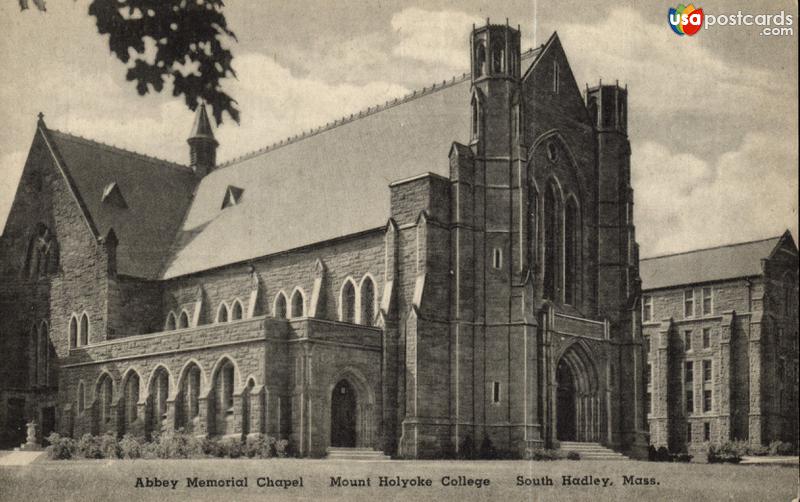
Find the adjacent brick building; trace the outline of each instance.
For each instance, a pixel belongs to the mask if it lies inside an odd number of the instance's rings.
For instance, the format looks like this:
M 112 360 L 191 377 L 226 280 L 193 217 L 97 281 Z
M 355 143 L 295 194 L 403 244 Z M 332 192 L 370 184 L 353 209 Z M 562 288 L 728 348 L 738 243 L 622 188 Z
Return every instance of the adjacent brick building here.
M 767 444 L 774 440 L 798 442 L 798 249 L 789 231 L 779 237 L 640 260 L 643 284 L 643 331 L 648 364 L 648 417 L 651 444 L 677 450 L 697 451 L 707 442 L 717 443 L 729 440 L 748 440 L 754 444 Z
M 605 84 L 580 92 L 557 36 L 535 50 L 520 52 L 520 32 L 507 24 L 476 27 L 470 38 L 471 70 L 463 75 L 321 127 L 224 164 L 216 163 L 217 140 L 202 105 L 189 138 L 190 166 L 176 165 L 49 129 L 41 117 L 0 244 L 2 372 L 0 376 L 0 430 L 7 442 L 20 441 L 19 425 L 35 418 L 46 432 L 145 434 L 178 427 L 199 434 L 240 436 L 259 432 L 290 439 L 300 455 L 322 456 L 330 446 L 367 446 L 409 458 L 444 456 L 489 438 L 496 449 L 520 456 L 526 447 L 556 444 L 557 440 L 599 441 L 621 451 L 643 452 L 644 396 L 637 247 L 634 234 L 627 126 L 627 89 Z

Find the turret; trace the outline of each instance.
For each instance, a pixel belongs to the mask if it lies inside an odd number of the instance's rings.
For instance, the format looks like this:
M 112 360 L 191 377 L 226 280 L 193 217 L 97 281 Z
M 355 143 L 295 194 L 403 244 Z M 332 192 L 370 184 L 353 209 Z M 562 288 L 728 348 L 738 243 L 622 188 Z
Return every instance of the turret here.
M 201 104 L 197 109 L 191 133 L 187 141 L 190 147 L 190 165 L 198 177 L 203 177 L 214 169 L 216 164 L 216 150 L 218 143 L 214 136 L 212 127 L 206 111 L 205 104 Z

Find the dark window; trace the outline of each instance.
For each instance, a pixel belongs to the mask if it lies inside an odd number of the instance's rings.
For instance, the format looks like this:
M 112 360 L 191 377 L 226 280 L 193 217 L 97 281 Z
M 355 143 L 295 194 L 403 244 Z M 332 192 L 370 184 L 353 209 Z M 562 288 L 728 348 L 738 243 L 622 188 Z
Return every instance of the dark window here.
M 684 317 L 694 317 L 694 293 L 692 289 L 688 289 L 684 291 Z
M 693 362 L 688 360 L 685 364 L 685 381 L 689 383 L 693 382 Z
M 702 307 L 703 311 L 703 315 L 711 315 L 713 312 L 712 288 L 708 287 L 704 287 L 702 291 L 703 297 L 703 305 Z
M 221 385 L 221 397 L 220 402 L 224 410 L 231 411 L 233 410 L 233 396 L 234 374 L 234 368 L 232 363 L 228 362 L 222 367 L 221 376 L 222 380 Z
M 545 257 L 544 286 L 546 298 L 556 302 L 560 303 L 560 287 L 559 289 L 561 266 L 560 267 L 561 247 L 561 214 L 558 195 L 555 186 L 551 185 L 546 191 L 544 214 L 546 224 L 545 231 Z
M 70 348 L 76 347 L 78 343 L 78 323 L 77 318 L 73 315 L 70 320 L 69 327 L 69 344 Z
M 494 73 L 502 73 L 504 70 L 504 51 L 502 47 L 498 45 L 494 49 L 492 55 L 492 64 Z
M 227 304 L 223 303 L 219 305 L 216 322 L 219 323 L 224 323 L 228 322 L 229 317 Z
M 684 345 L 685 351 L 691 351 L 692 349 L 692 330 L 688 330 L 684 332 Z
M 692 436 L 692 425 L 691 423 L 687 423 L 687 434 L 686 441 L 687 443 L 691 443 L 693 439 Z
M 703 373 L 704 381 L 709 383 L 712 379 L 712 361 L 708 360 L 704 360 L 702 364 L 703 364 Z
M 189 320 L 188 315 L 186 311 L 182 311 L 179 317 L 178 322 L 178 329 L 184 329 L 189 327 Z
M 710 441 L 710 423 L 708 422 L 704 422 L 704 441 Z
M 707 412 L 711 411 L 712 407 L 712 391 L 710 390 L 705 390 L 703 396 L 703 412 Z
M 477 96 L 473 96 L 472 103 L 472 137 L 474 141 L 480 138 L 482 116 L 481 115 L 481 106 Z
M 101 424 L 105 424 L 111 420 L 111 406 L 113 398 L 113 384 L 111 379 L 106 373 L 101 379 L 98 385 L 96 392 L 99 399 L 100 409 L 99 408 L 100 416 L 100 420 Z
M 341 295 L 341 320 L 345 322 L 354 323 L 355 321 L 355 289 L 352 282 L 348 280 L 344 286 Z
M 687 413 L 693 413 L 694 409 L 693 392 L 693 391 L 689 390 L 691 391 L 686 391 L 686 409 Z
M 79 338 L 79 345 L 83 346 L 88 344 L 89 337 L 90 333 L 89 332 L 90 328 L 89 321 L 87 314 L 83 313 L 80 323 Z
M 492 400 L 494 404 L 500 403 L 501 396 L 500 395 L 500 383 L 495 381 L 494 383 L 493 381 L 492 392 Z
M 502 267 L 502 250 L 499 248 L 495 248 L 493 249 L 492 260 L 492 265 L 494 269 L 501 269 Z
M 291 303 L 291 318 L 301 317 L 305 317 L 304 299 L 302 294 L 299 290 L 295 290 L 292 296 Z
M 703 348 L 709 348 L 710 346 L 710 338 L 711 332 L 710 328 L 703 328 L 702 333 L 702 342 Z
M 177 325 L 175 314 L 171 311 L 168 315 L 165 326 L 165 330 L 167 331 L 171 331 L 176 329 Z
M 651 296 L 645 295 L 642 300 L 643 310 L 642 317 L 643 315 L 643 322 L 648 322 L 652 321 L 653 317 L 653 300 Z
M 474 70 L 475 74 L 475 77 L 480 77 L 486 73 L 486 51 L 484 43 L 482 41 L 478 43 L 476 49 L 475 62 L 475 66 Z
M 280 319 L 285 319 L 287 316 L 287 303 L 286 298 L 283 293 L 279 293 L 275 301 L 273 312 L 273 317 Z
M 374 323 L 374 319 L 376 314 L 375 309 L 375 285 L 370 277 L 365 277 L 361 286 L 361 323 L 368 326 L 372 326 Z
M 599 123 L 598 111 L 599 109 L 597 99 L 595 96 L 591 96 L 588 100 L 587 109 L 589 113 L 589 117 L 591 122 L 594 127 L 598 127 Z
M 578 284 L 580 275 L 579 264 L 579 258 L 581 253 L 580 230 L 580 222 L 577 205 L 570 199 L 566 206 L 565 223 L 565 302 L 575 306 L 578 302 Z
M 238 300 L 236 300 L 233 305 L 232 309 L 231 310 L 231 320 L 241 320 L 243 317 L 243 308 L 241 304 Z
M 649 363 L 645 365 L 645 383 L 650 385 L 652 376 L 651 366 Z

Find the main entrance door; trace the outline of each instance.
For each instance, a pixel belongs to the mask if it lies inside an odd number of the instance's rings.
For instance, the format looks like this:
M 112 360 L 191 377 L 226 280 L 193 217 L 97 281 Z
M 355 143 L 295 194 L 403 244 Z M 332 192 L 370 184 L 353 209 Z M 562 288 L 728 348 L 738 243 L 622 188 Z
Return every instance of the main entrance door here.
M 571 371 L 566 362 L 562 360 L 557 367 L 557 401 L 556 405 L 557 421 L 557 439 L 560 441 L 576 441 L 576 397 L 574 379 Z
M 331 447 L 356 447 L 356 396 L 353 388 L 347 380 L 342 380 L 337 383 L 332 392 L 331 401 Z

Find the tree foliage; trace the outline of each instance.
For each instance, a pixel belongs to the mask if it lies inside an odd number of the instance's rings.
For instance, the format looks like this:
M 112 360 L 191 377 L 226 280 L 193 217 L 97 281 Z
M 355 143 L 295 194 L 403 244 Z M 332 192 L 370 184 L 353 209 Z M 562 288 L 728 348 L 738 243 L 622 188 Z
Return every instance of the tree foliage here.
M 88 13 L 95 18 L 99 33 L 109 35 L 109 46 L 112 53 L 128 67 L 126 79 L 135 82 L 138 93 L 144 95 L 152 91 L 161 92 L 166 82 L 172 81 L 172 92 L 175 97 L 183 95 L 187 106 L 194 111 L 202 100 L 210 105 L 217 123 L 221 123 L 225 111 L 234 121 L 239 122 L 239 111 L 235 100 L 221 88 L 220 79 L 237 76 L 231 64 L 233 55 L 223 42 L 236 40 L 235 34 L 229 29 L 223 12 L 224 0 L 92 0 Z M 44 0 L 31 0 L 39 10 L 46 11 Z M 29 7 L 28 0 L 18 0 L 23 11 Z
M 231 64 L 234 55 L 223 45 L 223 41 L 236 39 L 234 33 L 229 29 L 223 12 L 224 4 L 223 0 L 92 0 L 88 13 L 96 18 L 99 34 L 109 34 L 109 48 L 121 62 L 128 64 L 127 79 L 135 82 L 138 93 L 143 96 L 152 90 L 161 92 L 167 80 L 172 80 L 173 96 L 183 95 L 187 106 L 194 111 L 201 100 L 211 105 L 216 122 L 221 124 L 223 112 L 227 112 L 234 121 L 239 122 L 239 111 L 233 98 L 221 89 L 220 79 L 236 76 Z

